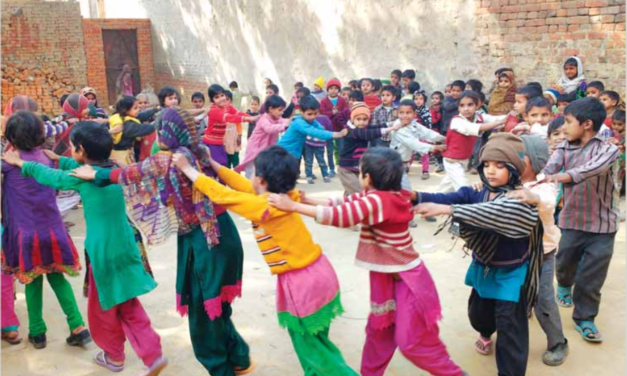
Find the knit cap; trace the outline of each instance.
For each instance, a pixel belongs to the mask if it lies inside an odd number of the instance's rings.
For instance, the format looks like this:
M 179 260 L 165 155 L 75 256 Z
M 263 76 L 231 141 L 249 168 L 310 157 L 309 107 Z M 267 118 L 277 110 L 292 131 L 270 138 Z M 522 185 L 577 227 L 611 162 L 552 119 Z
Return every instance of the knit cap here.
M 351 121 L 355 121 L 353 120 L 359 115 L 367 115 L 368 119 L 370 119 L 371 115 L 371 113 L 369 107 L 363 102 L 355 102 L 353 106 L 351 108 L 351 112 L 350 117 Z
M 326 87 L 327 91 L 328 91 L 331 86 L 336 86 L 341 89 L 341 82 L 336 78 L 331 78 L 327 83 Z M 317 85 L 317 82 L 316 83 Z
M 559 93 L 557 90 L 553 89 L 547 89 L 543 94 L 546 98 L 546 96 L 550 96 L 553 100 L 553 101 L 556 105 L 559 97 Z
M 324 86 L 324 78 L 321 76 L 314 81 L 314 85 L 318 85 L 321 88 L 325 87 Z
M 526 165 L 524 160 L 525 150 L 523 142 L 521 138 L 510 133 L 496 133 L 491 136 L 486 144 L 482 149 L 480 153 L 480 162 L 493 161 L 508 163 L 514 166 L 521 175 L 524 171 Z
M 549 151 L 548 146 L 545 140 L 541 137 L 537 135 L 524 135 L 521 136 L 524 146 L 524 151 L 526 155 L 529 159 L 531 163 L 532 169 L 536 175 L 543 170 L 547 163 L 549 158 Z

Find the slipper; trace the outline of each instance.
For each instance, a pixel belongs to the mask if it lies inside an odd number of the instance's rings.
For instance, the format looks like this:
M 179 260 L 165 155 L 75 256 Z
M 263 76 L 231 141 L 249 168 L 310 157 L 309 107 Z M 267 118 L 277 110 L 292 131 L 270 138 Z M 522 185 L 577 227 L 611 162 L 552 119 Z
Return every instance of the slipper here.
M 582 321 L 575 325 L 575 329 L 582 337 L 586 341 L 595 343 L 599 343 L 603 341 L 603 337 L 595 325 L 593 321 Z
M 120 372 L 124 370 L 124 365 L 118 365 L 112 364 L 108 362 L 106 354 L 104 351 L 100 351 L 95 354 L 93 358 L 94 362 L 99 365 L 113 372 Z
M 570 308 L 573 306 L 572 293 L 572 287 L 568 287 L 560 286 L 558 284 L 557 289 L 556 301 L 559 306 L 566 308 Z
M 158 359 L 148 368 L 149 369 L 145 372 L 140 376 L 156 376 L 158 375 L 167 367 L 168 363 L 168 359 L 162 357 Z
M 255 364 L 253 361 L 251 361 L 249 367 L 244 369 L 245 368 L 239 367 L 234 367 L 234 373 L 239 376 L 241 375 L 245 375 L 250 373 L 254 370 L 256 365 Z
M 21 343 L 22 342 L 22 338 L 20 336 L 18 331 L 10 331 L 6 332 L 2 332 L 1 337 L 1 339 L 7 342 L 11 345 L 16 345 Z
M 493 342 L 489 339 L 485 339 L 481 336 L 479 336 L 474 346 L 476 351 L 480 354 L 485 355 L 490 355 L 492 352 L 492 346 Z

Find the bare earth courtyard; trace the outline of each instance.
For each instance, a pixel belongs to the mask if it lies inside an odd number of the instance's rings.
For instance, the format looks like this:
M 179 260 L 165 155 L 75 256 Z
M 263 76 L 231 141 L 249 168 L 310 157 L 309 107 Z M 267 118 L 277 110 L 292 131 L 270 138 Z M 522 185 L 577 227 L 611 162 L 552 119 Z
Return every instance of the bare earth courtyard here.
M 547 339 L 534 318 L 530 323 L 530 356 L 527 374 L 535 376 L 569 375 L 625 375 L 625 228 L 624 224 L 616 237 L 615 252 L 604 289 L 600 315 L 596 322 L 606 338 L 602 345 L 586 344 L 574 330 L 570 309 L 560 308 L 566 336 L 570 343 L 570 356 L 562 367 L 552 368 L 542 365 L 541 358 Z M 252 376 L 300 375 L 302 371 L 286 331 L 279 327 L 275 311 L 275 277 L 271 276 L 253 238 L 250 224 L 240 217 L 232 215 L 240 231 L 245 251 L 243 297 L 234 303 L 234 320 L 240 333 L 248 342 L 257 367 Z M 444 318 L 440 325 L 442 336 L 454 360 L 472 375 L 496 375 L 495 358 L 482 356 L 475 352 L 472 345 L 477 336 L 467 320 L 466 309 L 469 290 L 463 283 L 469 258 L 463 256 L 461 240 L 455 244 L 448 234 L 433 235 L 441 221 L 434 225 L 418 219 L 419 227 L 412 230 L 415 246 L 435 279 L 444 311 Z M 350 366 L 358 371 L 365 334 L 364 330 L 369 307 L 368 272 L 352 265 L 359 234 L 350 230 L 320 226 L 307 218 L 309 229 L 333 264 L 340 279 L 345 314 L 333 322 L 330 337 L 341 349 Z M 63 314 L 50 287 L 45 284 L 45 317 L 48 328 L 48 348 L 38 351 L 28 344 L 13 346 L 2 343 L 2 374 L 14 376 L 108 376 L 112 373 L 95 365 L 91 359 L 97 348 L 92 343 L 86 350 L 67 347 L 65 343 L 68 331 Z M 163 375 L 207 375 L 206 371 L 195 359 L 190 342 L 187 318 L 181 318 L 175 310 L 175 288 L 176 239 L 172 238 L 167 244 L 149 249 L 149 258 L 159 286 L 151 293 L 140 298 L 160 336 L 170 364 Z M 320 178 L 316 185 L 298 184 L 309 194 L 321 197 L 341 194 L 341 184 L 337 178 L 330 184 L 323 184 Z M 428 375 L 413 366 L 397 352 L 385 375 Z M 77 224 L 70 232 L 78 249 L 83 249 L 85 230 L 81 209 L 71 212 L 69 219 Z M 442 177 L 434 173 L 429 181 L 421 181 L 418 168 L 414 166 L 410 175 L 414 189 L 434 191 Z M 21 335 L 27 337 L 27 319 L 23 285 L 18 285 L 16 308 L 22 324 Z M 126 369 L 120 375 L 134 375 L 139 373 L 143 366 L 127 343 Z M 83 277 L 70 279 L 83 316 L 87 321 L 87 301 L 82 296 Z

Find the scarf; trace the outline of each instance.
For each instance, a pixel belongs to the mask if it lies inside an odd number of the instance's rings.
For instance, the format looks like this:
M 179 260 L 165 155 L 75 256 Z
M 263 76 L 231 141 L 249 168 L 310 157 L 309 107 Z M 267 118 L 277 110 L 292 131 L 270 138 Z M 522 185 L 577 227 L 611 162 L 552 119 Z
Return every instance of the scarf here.
M 121 173 L 119 182 L 123 189 L 127 202 L 128 211 L 141 230 L 146 234 L 149 244 L 161 244 L 177 229 L 179 235 L 185 235 L 200 226 L 210 247 L 219 243 L 217 223 L 213 205 L 207 196 L 193 187 L 193 183 L 177 168 L 171 164 L 172 153 L 181 153 L 187 157 L 194 168 L 203 171 L 210 169 L 208 148 L 201 144 L 197 128 L 193 118 L 185 109 L 166 109 L 157 121 L 157 127 L 159 142 L 168 148 L 168 151 L 159 152 L 140 163 L 128 166 Z
M 77 93 L 75 93 L 68 96 L 63 106 L 63 110 L 67 116 L 67 118 L 76 118 L 81 120 L 86 116 L 83 116 L 84 111 L 89 108 L 89 102 L 86 97 Z M 75 125 L 70 125 L 66 130 L 55 139 L 55 142 L 52 148 L 53 152 L 58 155 L 67 157 L 71 156 L 70 143 L 70 134 Z
M 580 87 L 581 83 L 585 81 L 585 77 L 583 73 L 583 66 L 582 62 L 580 58 L 576 56 L 572 56 L 566 60 L 573 58 L 577 61 L 577 76 L 573 79 L 569 79 L 564 72 L 561 77 L 558 81 L 557 84 L 561 86 L 564 92 L 568 94 L 576 91 Z
M 38 111 L 38 106 L 36 101 L 29 97 L 24 95 L 18 95 L 9 100 L 9 101 L 5 107 L 2 124 L 2 134 L 4 134 L 4 130 L 6 123 L 13 113 L 23 110 L 34 112 Z

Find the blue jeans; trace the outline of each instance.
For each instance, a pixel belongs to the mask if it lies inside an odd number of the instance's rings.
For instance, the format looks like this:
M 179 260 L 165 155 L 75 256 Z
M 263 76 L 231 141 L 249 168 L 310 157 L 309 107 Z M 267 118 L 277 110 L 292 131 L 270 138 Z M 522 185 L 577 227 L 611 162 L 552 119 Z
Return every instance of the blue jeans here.
M 329 169 L 330 172 L 335 173 L 334 151 L 334 139 L 329 139 L 331 140 L 327 140 L 326 150 Z
M 322 172 L 323 177 L 328 177 L 328 172 L 327 165 L 325 159 L 325 147 L 317 147 L 306 145 L 305 148 L 305 172 L 307 177 L 309 178 L 313 176 L 312 170 L 314 157 L 314 155 L 317 160 L 319 165 Z

